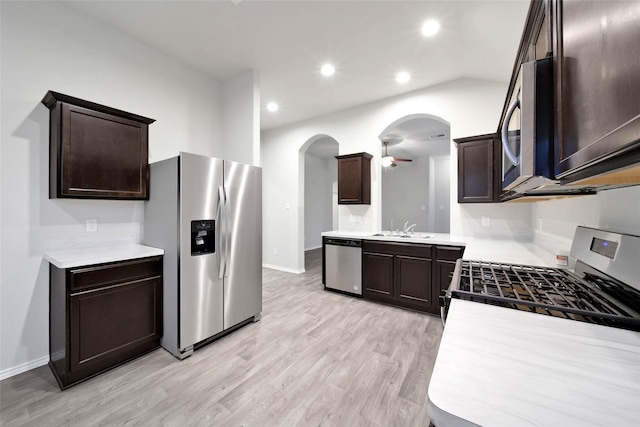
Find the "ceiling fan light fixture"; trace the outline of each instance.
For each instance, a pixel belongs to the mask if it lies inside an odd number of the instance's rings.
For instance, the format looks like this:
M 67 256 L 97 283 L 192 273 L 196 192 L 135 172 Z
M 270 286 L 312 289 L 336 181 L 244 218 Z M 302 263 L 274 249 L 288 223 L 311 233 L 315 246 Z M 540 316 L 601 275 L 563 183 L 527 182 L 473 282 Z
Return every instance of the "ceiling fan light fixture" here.
M 381 165 L 384 167 L 391 167 L 394 162 L 394 157 L 390 156 L 383 156 L 381 160 Z

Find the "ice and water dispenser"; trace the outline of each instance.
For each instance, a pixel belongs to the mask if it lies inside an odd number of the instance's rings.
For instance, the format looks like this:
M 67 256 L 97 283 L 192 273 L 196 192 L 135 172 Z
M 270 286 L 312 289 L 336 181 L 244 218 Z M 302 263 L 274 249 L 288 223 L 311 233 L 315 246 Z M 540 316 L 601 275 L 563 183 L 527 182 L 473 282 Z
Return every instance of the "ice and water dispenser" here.
M 191 222 L 191 255 L 196 256 L 215 253 L 215 220 L 197 220 Z

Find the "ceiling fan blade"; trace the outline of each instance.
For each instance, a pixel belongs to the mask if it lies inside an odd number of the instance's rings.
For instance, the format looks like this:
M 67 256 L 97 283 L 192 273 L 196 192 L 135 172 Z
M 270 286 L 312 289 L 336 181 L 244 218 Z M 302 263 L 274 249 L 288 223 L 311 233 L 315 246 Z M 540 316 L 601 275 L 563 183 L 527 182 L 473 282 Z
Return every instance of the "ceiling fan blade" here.
M 394 156 L 394 161 L 411 162 L 412 162 L 412 159 L 399 158 L 395 157 Z

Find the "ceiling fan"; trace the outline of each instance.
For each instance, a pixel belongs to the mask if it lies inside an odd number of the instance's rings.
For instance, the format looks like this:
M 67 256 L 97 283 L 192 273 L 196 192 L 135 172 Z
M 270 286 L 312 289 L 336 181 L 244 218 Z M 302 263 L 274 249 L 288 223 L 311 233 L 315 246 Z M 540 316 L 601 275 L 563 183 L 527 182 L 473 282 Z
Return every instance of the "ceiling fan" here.
M 383 141 L 383 143 L 385 147 L 385 154 L 382 158 L 381 161 L 381 165 L 384 167 L 393 167 L 397 166 L 397 162 L 412 162 L 412 159 L 399 158 L 397 157 L 389 156 L 387 151 L 388 147 L 388 141 Z

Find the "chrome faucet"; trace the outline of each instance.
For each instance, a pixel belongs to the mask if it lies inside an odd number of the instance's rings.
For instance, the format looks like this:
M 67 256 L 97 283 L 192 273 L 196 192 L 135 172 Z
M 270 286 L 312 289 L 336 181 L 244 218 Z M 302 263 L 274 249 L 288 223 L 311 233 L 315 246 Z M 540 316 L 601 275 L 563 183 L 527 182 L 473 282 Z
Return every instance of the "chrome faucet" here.
M 406 235 L 410 234 L 414 234 L 414 230 L 416 226 L 416 224 L 409 225 L 408 226 L 409 222 L 408 220 L 404 225 L 404 229 L 403 233 Z

